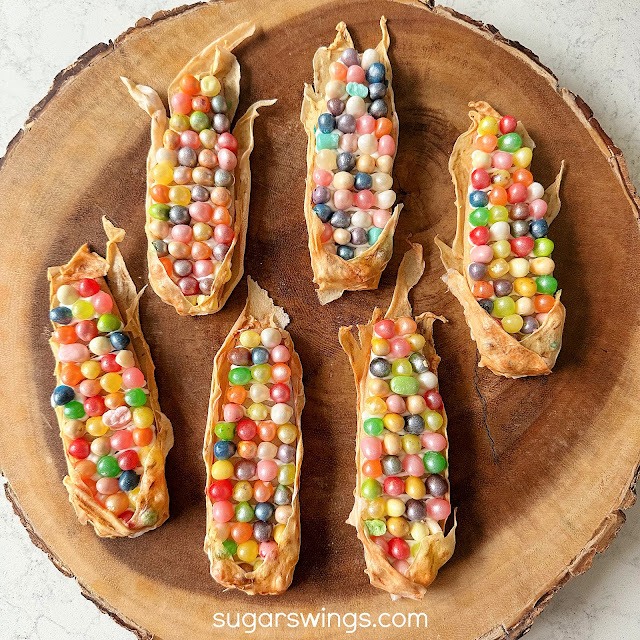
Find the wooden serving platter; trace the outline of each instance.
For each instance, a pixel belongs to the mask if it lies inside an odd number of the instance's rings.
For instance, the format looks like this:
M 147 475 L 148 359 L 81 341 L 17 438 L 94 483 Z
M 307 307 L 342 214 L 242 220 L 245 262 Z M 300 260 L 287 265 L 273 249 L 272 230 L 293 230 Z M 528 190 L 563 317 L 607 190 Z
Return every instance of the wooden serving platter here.
M 622 510 L 631 505 L 639 459 L 640 336 L 637 299 L 640 204 L 627 175 L 622 154 L 601 129 L 583 100 L 566 91 L 530 51 L 503 38 L 494 28 L 432 5 L 378 1 L 282 0 L 258 3 L 239 0 L 184 8 L 143 21 L 111 44 L 97 46 L 57 78 L 49 95 L 33 110 L 27 126 L 10 145 L 0 173 L 3 241 L 0 245 L 3 329 L 0 464 L 9 481 L 7 492 L 35 541 L 66 574 L 75 576 L 87 597 L 143 639 L 234 637 L 237 629 L 213 629 L 213 612 L 369 612 L 427 612 L 430 628 L 400 630 L 405 638 L 490 639 L 519 637 L 557 589 L 590 566 L 594 554 L 605 549 L 625 519 Z M 303 416 L 305 451 L 302 479 L 302 551 L 291 590 L 275 599 L 222 591 L 211 579 L 202 546 L 205 528 L 204 470 L 201 453 L 213 355 L 245 303 L 246 283 L 239 285 L 222 312 L 204 318 L 181 318 L 150 291 L 142 298 L 142 321 L 155 359 L 162 406 L 174 425 L 175 444 L 167 463 L 172 518 L 158 530 L 134 540 L 102 540 L 77 523 L 61 481 L 66 470 L 49 397 L 54 382 L 48 336 L 46 266 L 65 262 L 85 239 L 104 250 L 100 218 L 105 213 L 129 233 L 121 248 L 140 287 L 145 280 L 143 216 L 149 118 L 131 101 L 118 76 L 125 75 L 163 91 L 185 62 L 209 42 L 247 18 L 257 21 L 258 33 L 237 50 L 243 73 L 240 113 L 255 99 L 277 97 L 279 103 L 261 113 L 257 123 L 246 269 L 292 317 L 291 332 L 303 362 L 307 403 Z M 436 328 L 441 388 L 450 420 L 452 501 L 458 508 L 458 547 L 422 602 L 396 602 L 368 585 L 360 544 L 345 520 L 352 504 L 355 397 L 351 372 L 336 338 L 339 325 L 367 321 L 374 305 L 388 305 L 397 268 L 409 236 L 425 246 L 427 271 L 413 294 L 415 312 L 430 310 L 450 318 L 450 324 Z M 550 233 L 568 317 L 560 361 L 550 377 L 510 381 L 476 368 L 476 351 L 458 305 L 440 280 L 443 270 L 432 241 L 436 233 L 450 241 L 455 228 L 454 196 L 446 165 L 455 137 L 468 127 L 467 101 L 480 99 L 523 120 L 538 146 L 533 163 L 536 180 L 549 184 L 563 159 L 568 160 L 562 210 Z M 351 293 L 321 309 L 313 289 L 303 213 L 306 137 L 298 120 L 304 82 L 312 80 L 312 52 L 333 39 L 335 23 L 345 20 L 361 50 L 379 41 L 379 15 L 388 16 L 400 133 L 395 179 L 404 209 L 396 234 L 395 253 L 377 292 Z M 333 627 L 308 631 L 283 627 L 258 632 L 258 637 L 331 638 L 344 632 Z M 359 631 L 358 637 L 389 638 L 389 631 L 379 627 Z

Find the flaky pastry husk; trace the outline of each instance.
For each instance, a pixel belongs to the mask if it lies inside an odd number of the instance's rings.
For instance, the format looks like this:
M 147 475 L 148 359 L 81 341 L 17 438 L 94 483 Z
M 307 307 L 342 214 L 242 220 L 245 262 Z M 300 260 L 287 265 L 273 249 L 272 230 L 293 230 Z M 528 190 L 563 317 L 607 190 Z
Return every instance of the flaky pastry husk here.
M 248 224 L 251 184 L 250 156 L 254 146 L 253 127 L 259 108 L 273 104 L 276 100 L 262 100 L 252 104 L 234 126 L 233 133 L 238 142 L 237 165 L 234 171 L 234 184 L 230 189 L 234 203 L 233 218 L 234 239 L 215 276 L 211 294 L 197 305 L 191 304 L 177 285 L 166 272 L 152 244 L 154 238 L 149 229 L 150 222 L 149 207 L 153 203 L 149 190 L 153 183 L 150 171 L 156 163 L 156 151 L 163 147 L 163 136 L 168 127 L 169 118 L 159 94 L 149 86 L 137 85 L 128 78 L 120 78 L 137 104 L 151 116 L 151 145 L 147 158 L 146 222 L 145 229 L 148 240 L 147 252 L 149 281 L 153 289 L 164 302 L 173 306 L 180 315 L 204 315 L 218 312 L 224 305 L 244 273 L 244 256 Z M 222 93 L 230 106 L 226 114 L 232 122 L 238 105 L 240 88 L 240 66 L 232 51 L 255 32 L 255 24 L 249 22 L 241 24 L 228 33 L 214 41 L 188 62 L 168 87 L 169 106 L 173 94 L 178 91 L 180 78 L 187 73 L 196 76 L 204 74 L 216 75 L 222 86 Z
M 468 274 L 471 245 L 467 238 L 471 227 L 468 220 L 471 207 L 468 196 L 468 190 L 472 168 L 471 157 L 475 135 L 480 121 L 488 115 L 498 119 L 502 116 L 486 102 L 471 102 L 469 115 L 471 122 L 469 129 L 458 137 L 449 161 L 449 169 L 456 191 L 457 222 L 456 235 L 451 248 L 436 236 L 435 241 L 440 250 L 441 258 L 446 271 L 442 279 L 462 305 L 471 336 L 475 340 L 480 355 L 479 366 L 488 368 L 495 374 L 510 378 L 550 374 L 561 348 L 566 311 L 560 300 L 561 290 L 556 293 L 554 305 L 542 325 L 533 333 L 519 341 L 504 330 L 480 306 L 471 291 L 472 282 Z M 558 214 L 561 205 L 559 191 L 565 165 L 564 160 L 556 179 L 545 191 L 544 199 L 549 206 L 544 218 L 550 224 Z M 516 131 L 522 136 L 523 145 L 533 149 L 535 145 L 522 123 L 518 122 Z
M 136 361 L 136 365 L 143 373 L 147 382 L 149 403 L 155 417 L 156 437 L 144 462 L 136 510 L 128 525 L 96 501 L 93 495 L 74 468 L 68 452 L 68 447 L 72 439 L 64 434 L 63 427 L 65 420 L 62 407 L 55 408 L 64 448 L 68 474 L 63 480 L 78 518 L 83 525 L 89 522 L 99 537 L 136 537 L 161 525 L 169 517 L 169 499 L 165 476 L 165 459 L 173 444 L 173 430 L 169 419 L 161 412 L 151 353 L 143 335 L 139 317 L 139 299 L 143 292 L 137 292 L 117 245 L 125 236 L 125 231 L 116 227 L 104 216 L 103 226 L 108 239 L 106 251 L 106 259 L 91 251 L 86 243 L 79 249 L 66 265 L 48 268 L 48 278 L 50 282 L 50 309 L 54 306 L 53 300 L 59 287 L 86 278 L 95 278 L 103 291 L 111 295 L 114 301 L 113 313 L 120 318 L 131 341 L 130 346 Z M 157 521 L 151 526 L 137 526 L 143 513 L 146 509 L 154 509 L 158 515 Z M 59 378 L 58 345 L 51 338 L 49 342 L 56 360 L 55 373 L 58 385 L 62 383 Z
M 317 292 L 321 304 L 326 304 L 342 296 L 345 289 L 350 291 L 376 289 L 381 275 L 393 253 L 393 238 L 402 205 L 396 205 L 392 215 L 375 244 L 359 256 L 347 261 L 325 250 L 321 241 L 322 223 L 314 212 L 311 197 L 314 186 L 312 177 L 316 153 L 315 148 L 315 127 L 319 115 L 326 110 L 325 87 L 330 78 L 329 65 L 340 58 L 343 51 L 354 46 L 351 36 L 344 22 L 340 22 L 336 28 L 337 34 L 332 44 L 318 49 L 313 59 L 314 79 L 313 86 L 305 83 L 301 117 L 301 121 L 308 135 L 306 188 L 304 208 L 309 238 L 308 242 L 315 283 L 319 285 Z M 376 48 L 381 61 L 385 65 L 388 84 L 387 96 L 390 109 L 389 116 L 393 125 L 391 135 L 398 147 L 399 123 L 395 107 L 392 83 L 392 71 L 388 53 L 390 39 L 386 24 L 387 20 L 383 15 L 380 21 L 382 37 Z
M 211 501 L 207 498 L 207 517 L 204 549 L 209 558 L 211 575 L 220 584 L 226 587 L 239 589 L 250 595 L 276 595 L 282 593 L 290 586 L 300 550 L 300 512 L 299 497 L 300 475 L 303 453 L 301 416 L 305 401 L 302 379 L 302 366 L 289 333 L 285 329 L 289 322 L 289 317 L 281 307 L 276 306 L 265 290 L 249 277 L 247 302 L 241 314 L 214 358 L 214 365 L 208 415 L 204 441 L 203 454 L 207 475 L 206 488 L 212 483 L 211 467 L 213 463 L 213 450 L 216 439 L 214 429 L 217 422 L 221 421 L 230 365 L 226 355 L 234 346 L 240 332 L 249 329 L 260 331 L 266 328 L 278 328 L 284 336 L 283 343 L 289 349 L 291 356 L 290 364 L 295 423 L 298 428 L 298 440 L 296 448 L 296 472 L 292 495 L 292 514 L 287 522 L 275 556 L 264 561 L 256 570 L 248 572 L 231 559 L 216 557 L 216 549 L 222 541 L 217 539 L 217 532 L 213 518 Z
M 443 565 L 448 561 L 454 552 L 456 522 L 448 533 L 444 535 L 446 520 L 439 522 L 442 531 L 428 535 L 422 539 L 418 552 L 410 566 L 406 576 L 398 572 L 388 561 L 383 551 L 371 538 L 365 526 L 362 514 L 366 501 L 359 496 L 362 479 L 361 468 L 360 436 L 362 428 L 367 377 L 370 362 L 371 344 L 375 324 L 383 317 L 380 309 L 376 307 L 368 324 L 357 326 L 358 340 L 354 335 L 354 327 L 340 327 L 339 340 L 348 357 L 354 373 L 357 393 L 356 482 L 354 493 L 355 502 L 347 522 L 356 528 L 357 534 L 363 545 L 367 572 L 372 585 L 388 592 L 395 598 L 400 597 L 421 599 Z M 412 248 L 405 254 L 398 272 L 397 282 L 392 301 L 383 318 L 395 319 L 412 315 L 412 309 L 408 299 L 408 292 L 419 280 L 424 270 L 423 251 L 421 244 L 411 243 Z M 440 359 L 435 350 L 433 338 L 433 323 L 437 320 L 446 322 L 445 318 L 426 312 L 415 318 L 419 333 L 425 337 L 426 343 L 423 352 L 429 362 L 430 368 L 437 376 L 437 369 Z M 443 432 L 446 437 L 447 417 L 443 408 Z M 443 476 L 448 479 L 448 466 Z M 448 460 L 448 444 L 445 454 Z M 448 492 L 445 497 L 450 500 Z

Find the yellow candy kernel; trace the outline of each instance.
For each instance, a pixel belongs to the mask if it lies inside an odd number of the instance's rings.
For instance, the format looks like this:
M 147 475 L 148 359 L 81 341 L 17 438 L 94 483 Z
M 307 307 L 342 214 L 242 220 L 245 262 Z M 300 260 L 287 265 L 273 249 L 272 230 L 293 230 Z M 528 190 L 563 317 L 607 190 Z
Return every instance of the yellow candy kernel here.
M 373 338 L 371 341 L 371 349 L 374 354 L 378 356 L 384 356 L 390 354 L 390 347 L 389 343 L 386 339 L 382 338 Z
M 426 341 L 423 335 L 417 334 L 411 334 L 406 338 L 410 345 L 413 351 L 421 351 L 425 345 Z
M 247 348 L 251 349 L 256 347 L 260 345 L 260 334 L 255 331 L 251 330 L 247 330 L 242 332 L 239 337 L 239 341 L 241 345 Z
M 81 372 L 85 378 L 90 379 L 96 379 L 102 374 L 102 370 L 99 362 L 94 360 L 90 360 L 83 362 L 80 366 Z
M 237 548 L 237 557 L 242 561 L 251 563 L 257 558 L 259 549 L 257 541 L 253 540 L 249 540 L 239 544 Z
M 137 428 L 145 428 L 149 427 L 153 425 L 154 419 L 154 414 L 152 408 L 146 407 L 137 407 L 133 409 L 133 422 Z
M 513 153 L 513 162 L 516 167 L 521 168 L 527 168 L 531 164 L 532 158 L 532 150 L 528 147 L 521 147 L 520 149 Z
M 208 75 L 203 77 L 200 81 L 200 90 L 201 94 L 210 97 L 214 97 L 220 93 L 221 87 L 220 83 L 217 77 L 212 75 Z
M 297 435 L 297 428 L 293 424 L 289 423 L 285 423 L 279 427 L 277 432 L 278 438 L 282 443 L 286 444 L 290 444 L 296 441 Z
M 230 478 L 233 474 L 234 470 L 233 464 L 228 460 L 218 460 L 212 465 L 211 472 L 213 479 L 217 480 L 221 480 Z
M 398 433 L 400 431 L 404 428 L 404 421 L 403 417 L 398 414 L 388 413 L 383 417 L 383 421 L 385 428 L 394 433 Z
M 100 384 L 103 389 L 108 393 L 114 393 L 120 390 L 122 383 L 122 377 L 117 373 L 111 372 L 107 373 L 100 378 Z
M 386 523 L 388 532 L 393 536 L 403 538 L 409 535 L 409 526 L 408 521 L 401 517 L 389 517 Z
M 509 273 L 515 278 L 525 277 L 529 272 L 529 261 L 525 258 L 515 258 L 509 262 Z
M 169 197 L 172 203 L 184 206 L 188 205 L 191 201 L 191 192 L 187 187 L 183 186 L 173 186 L 169 191 Z
M 88 418 L 85 424 L 86 431 L 91 435 L 97 437 L 103 436 L 109 431 L 109 427 L 105 425 L 101 417 L 96 416 Z
M 491 116 L 487 116 L 479 122 L 477 131 L 480 136 L 488 134 L 497 135 L 499 134 L 499 129 L 497 119 Z
M 169 185 L 173 180 L 173 168 L 170 163 L 162 162 L 157 164 L 153 167 L 151 171 L 153 180 L 158 183 L 164 185 Z
M 386 502 L 386 512 L 388 516 L 393 517 L 397 517 L 402 516 L 405 512 L 405 503 L 401 499 L 397 498 L 389 498 Z
M 377 396 L 371 396 L 365 400 L 365 410 L 369 413 L 375 415 L 382 415 L 386 413 L 387 407 L 385 401 L 381 397 Z
M 384 517 L 386 513 L 386 500 L 383 496 L 375 499 L 368 502 L 366 509 L 366 513 L 370 519 L 380 519 Z
M 279 544 L 283 536 L 286 525 L 284 524 L 279 524 L 274 527 L 273 534 L 274 541 Z
M 537 291 L 537 287 L 536 282 L 532 278 L 526 277 L 522 277 L 520 278 L 516 278 L 513 283 L 513 288 L 516 294 L 526 297 L 531 297 L 535 295 Z
M 416 499 L 420 499 L 425 497 L 427 493 L 426 488 L 424 482 L 420 478 L 412 476 L 408 476 L 405 481 L 405 492 L 412 498 Z
M 414 522 L 410 528 L 410 534 L 412 538 L 416 541 L 420 541 L 429 534 L 429 530 L 426 524 L 422 522 Z
M 510 255 L 511 251 L 511 247 L 509 241 L 505 239 L 497 240 L 492 246 L 493 251 L 495 258 L 506 258 Z

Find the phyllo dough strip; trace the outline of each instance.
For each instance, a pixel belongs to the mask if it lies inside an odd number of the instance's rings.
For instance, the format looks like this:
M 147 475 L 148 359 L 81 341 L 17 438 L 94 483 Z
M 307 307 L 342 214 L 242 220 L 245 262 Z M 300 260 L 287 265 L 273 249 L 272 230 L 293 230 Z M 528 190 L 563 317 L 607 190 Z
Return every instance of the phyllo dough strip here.
M 220 311 L 243 274 L 251 185 L 250 155 L 254 145 L 253 124 L 260 107 L 273 104 L 275 99 L 255 102 L 237 122 L 232 135 L 230 129 L 239 101 L 240 66 L 232 51 L 256 31 L 254 23 L 243 23 L 205 48 L 187 64 L 169 86 L 168 94 L 171 117 L 167 117 L 164 104 L 155 90 L 122 77 L 132 97 L 151 117 L 151 145 L 147 159 L 146 230 L 148 241 L 147 253 L 150 285 L 163 301 L 173 306 L 180 315 L 203 315 Z
M 381 274 L 393 253 L 393 238 L 402 204 L 390 211 L 396 200 L 391 173 L 398 143 L 399 124 L 394 102 L 391 65 L 388 56 L 390 40 L 384 16 L 379 21 L 383 37 L 375 49 L 368 49 L 359 56 L 344 22 L 337 24 L 337 34 L 332 44 L 318 49 L 313 59 L 314 77 L 313 87 L 305 83 L 301 120 L 308 135 L 305 215 L 309 237 L 309 248 L 315 283 L 319 285 L 317 292 L 320 302 L 325 304 L 340 297 L 344 291 L 377 289 Z
M 55 373 L 58 385 L 52 395 L 63 443 L 68 472 L 63 481 L 69 493 L 69 498 L 82 525 L 90 522 L 99 537 L 134 537 L 160 526 L 169 516 L 169 499 L 164 473 L 166 456 L 173 444 L 173 434 L 170 422 L 160 409 L 152 359 L 140 325 L 138 303 L 142 292 L 137 292 L 117 245 L 126 235 L 103 216 L 103 225 L 108 238 L 105 260 L 84 244 L 66 265 L 48 268 L 50 287 L 50 316 L 54 329 L 50 344 L 56 360 Z
M 427 312 L 413 319 L 407 293 L 419 280 L 424 270 L 421 245 L 413 244 L 402 260 L 392 301 L 383 319 L 381 310 L 376 308 L 368 325 L 358 325 L 358 340 L 354 337 L 353 327 L 342 327 L 339 332 L 340 343 L 348 356 L 354 373 L 357 392 L 356 482 L 354 506 L 347 522 L 355 527 L 364 548 L 366 571 L 372 585 L 389 592 L 393 597 L 422 598 L 440 568 L 452 556 L 455 545 L 455 524 L 445 537 L 444 529 L 451 510 L 448 479 L 447 417 L 438 388 L 437 369 L 440 359 L 436 353 L 433 338 L 433 322 L 446 319 Z
M 237 588 L 248 594 L 279 594 L 289 587 L 299 555 L 300 538 L 299 482 L 303 454 L 301 415 L 305 403 L 302 379 L 302 367 L 289 333 L 285 329 L 290 319 L 252 279 L 248 277 L 248 297 L 246 306 L 215 357 L 212 386 L 203 453 L 207 474 L 207 529 L 204 548 L 209 557 L 212 577 L 223 586 Z
M 443 279 L 463 307 L 466 320 L 480 355 L 479 366 L 485 366 L 498 375 L 511 378 L 550 374 L 561 348 L 566 311 L 561 301 L 557 280 L 552 276 L 555 265 L 551 255 L 555 244 L 547 237 L 548 227 L 560 211 L 559 189 L 564 169 L 564 160 L 555 180 L 546 190 L 534 180 L 529 167 L 535 145 L 523 125 L 512 116 L 502 116 L 485 102 L 470 103 L 471 127 L 457 139 L 448 165 L 456 191 L 457 229 L 452 248 L 435 237 L 446 272 Z

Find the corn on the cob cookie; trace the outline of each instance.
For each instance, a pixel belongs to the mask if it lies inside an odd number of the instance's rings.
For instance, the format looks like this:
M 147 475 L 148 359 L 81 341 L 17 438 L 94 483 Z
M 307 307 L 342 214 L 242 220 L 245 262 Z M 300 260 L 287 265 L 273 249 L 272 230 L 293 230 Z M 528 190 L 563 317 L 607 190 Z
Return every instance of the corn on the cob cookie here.
M 156 293 L 182 315 L 203 315 L 219 311 L 243 275 L 251 184 L 250 155 L 253 148 L 253 125 L 259 107 L 274 104 L 274 99 L 254 103 L 238 121 L 232 133 L 231 126 L 239 101 L 240 65 L 231 51 L 255 32 L 255 24 L 243 23 L 208 46 L 185 66 L 169 86 L 168 95 L 171 115 L 168 119 L 163 102 L 153 89 L 122 78 L 132 97 L 151 117 L 151 146 L 147 160 L 146 231 L 148 242 L 149 282 Z
M 357 392 L 356 486 L 354 506 L 347 522 L 355 527 L 364 548 L 366 570 L 372 585 L 387 591 L 394 597 L 422 598 L 440 568 L 452 556 L 455 545 L 455 524 L 445 537 L 444 528 L 451 511 L 448 478 L 447 416 L 438 389 L 437 367 L 440 360 L 435 351 L 432 329 L 435 320 L 446 320 L 427 311 L 414 319 L 407 293 L 419 281 L 424 269 L 421 244 L 414 244 L 402 261 L 392 302 L 383 319 L 381 310 L 376 308 L 369 323 L 358 327 L 358 341 L 354 336 L 352 327 L 341 327 L 339 334 L 340 343 L 347 354 L 354 372 Z
M 50 318 L 54 328 L 50 343 L 56 362 L 55 374 L 58 386 L 53 390 L 52 401 L 58 420 L 68 471 L 64 481 L 72 504 L 82 525 L 91 522 L 97 535 L 103 537 L 134 537 L 159 526 L 168 518 L 169 499 L 164 473 L 166 455 L 174 443 L 171 424 L 160 409 L 152 359 L 139 322 L 138 307 L 139 297 L 117 246 L 125 233 L 103 218 L 103 224 L 108 238 L 106 260 L 83 245 L 66 265 L 49 268 L 50 294 Z
M 305 85 L 301 119 L 308 136 L 305 214 L 309 237 L 309 247 L 315 283 L 319 285 L 317 292 L 321 303 L 325 304 L 341 296 L 344 291 L 376 289 L 381 275 L 393 252 L 393 237 L 402 205 L 391 211 L 396 199 L 391 175 L 398 140 L 399 124 L 394 102 L 391 65 L 387 54 L 390 40 L 385 17 L 380 20 L 382 39 L 375 49 L 367 49 L 360 55 L 354 48 L 353 41 L 343 21 L 336 26 L 337 34 L 332 44 L 318 49 L 313 59 L 314 77 L 313 86 Z
M 470 103 L 471 127 L 456 141 L 449 165 L 456 192 L 457 232 L 451 248 L 436 238 L 446 272 L 443 279 L 464 308 L 465 316 L 481 357 L 479 363 L 499 375 L 512 378 L 549 374 L 559 354 L 566 312 L 560 298 L 557 281 L 553 276 L 554 265 L 551 255 L 555 244 L 547 237 L 548 228 L 560 210 L 559 190 L 564 168 L 564 161 L 553 184 L 545 190 L 534 178 L 529 168 L 534 144 L 523 125 L 512 116 L 502 116 L 485 102 Z
M 299 484 L 303 450 L 301 428 L 301 415 L 304 404 L 301 363 L 286 327 L 290 319 L 250 277 L 246 306 L 215 357 L 212 387 L 203 453 L 207 474 L 207 530 L 204 547 L 209 557 L 212 577 L 221 585 L 237 588 L 248 594 L 279 594 L 289 587 L 299 555 L 300 539 Z

